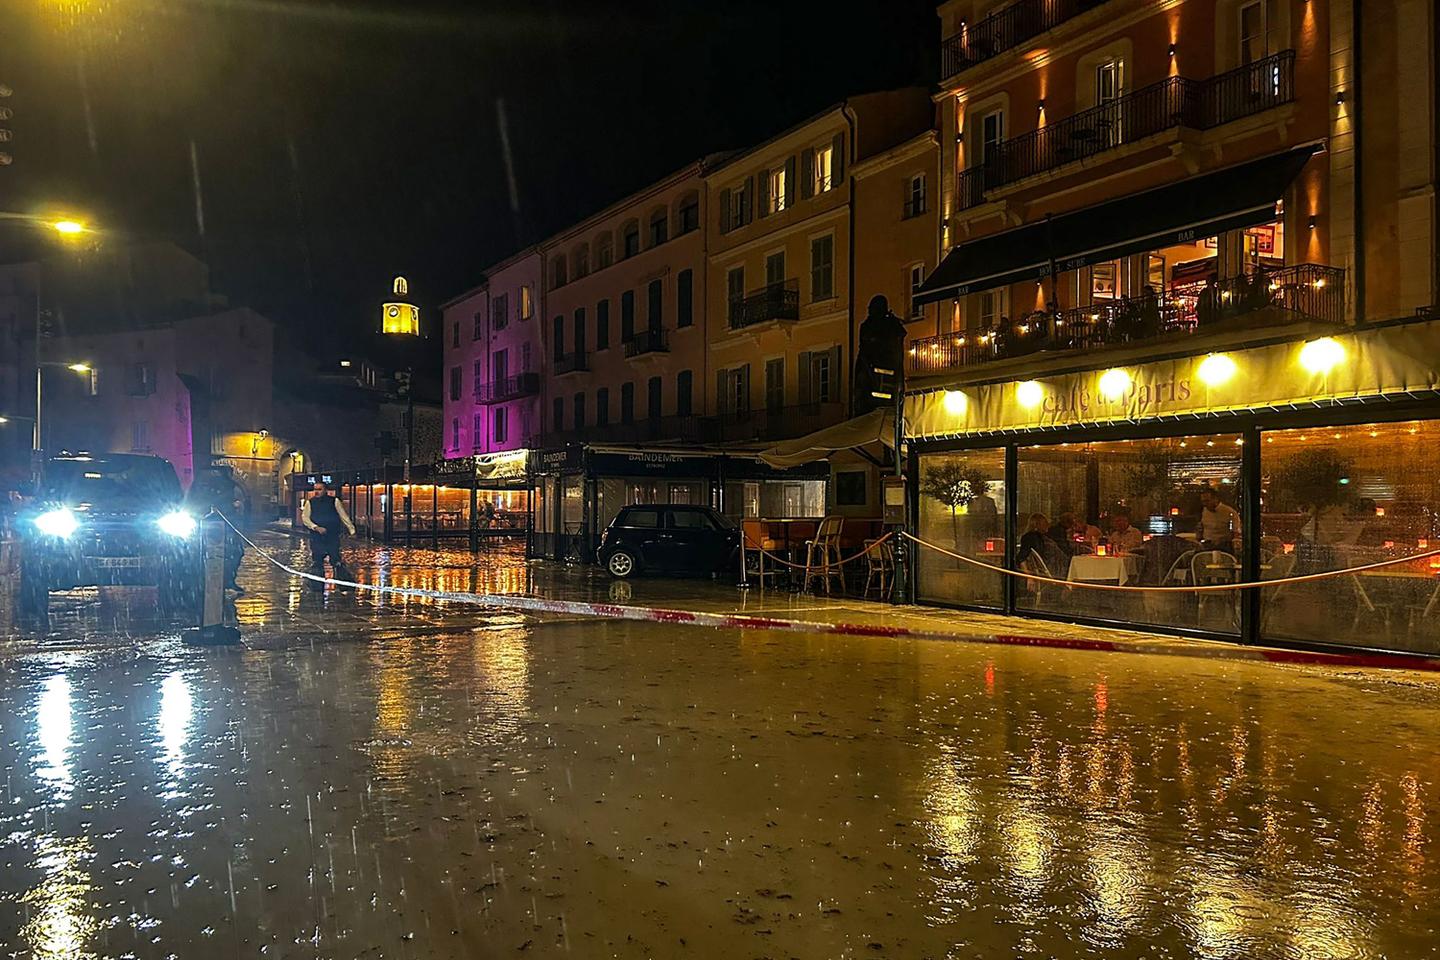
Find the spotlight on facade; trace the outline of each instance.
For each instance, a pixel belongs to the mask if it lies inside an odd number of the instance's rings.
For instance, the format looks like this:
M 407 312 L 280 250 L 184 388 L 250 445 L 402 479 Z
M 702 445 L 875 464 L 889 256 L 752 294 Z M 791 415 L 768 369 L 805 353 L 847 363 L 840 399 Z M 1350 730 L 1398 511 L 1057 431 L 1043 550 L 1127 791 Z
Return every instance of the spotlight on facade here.
M 1124 397 L 1132 385 L 1132 378 L 1128 372 L 1120 368 L 1112 368 L 1104 373 L 1099 379 L 1098 386 L 1101 395 L 1108 400 L 1118 400 Z
M 1197 369 L 1197 375 L 1202 382 L 1208 386 L 1214 387 L 1222 385 L 1230 380 L 1237 371 L 1237 366 L 1234 360 L 1226 354 L 1209 354 L 1202 361 Z
M 1028 409 L 1039 406 L 1044 401 L 1044 389 L 1037 381 L 1029 380 L 1017 384 L 1016 397 L 1021 406 Z
M 960 391 L 946 391 L 943 396 L 943 407 L 946 413 L 957 416 L 964 414 L 968 406 L 968 398 L 966 394 Z
M 1344 346 L 1338 341 L 1329 336 L 1305 343 L 1299 357 L 1301 365 L 1308 371 L 1314 374 L 1325 374 L 1344 361 L 1346 354 Z

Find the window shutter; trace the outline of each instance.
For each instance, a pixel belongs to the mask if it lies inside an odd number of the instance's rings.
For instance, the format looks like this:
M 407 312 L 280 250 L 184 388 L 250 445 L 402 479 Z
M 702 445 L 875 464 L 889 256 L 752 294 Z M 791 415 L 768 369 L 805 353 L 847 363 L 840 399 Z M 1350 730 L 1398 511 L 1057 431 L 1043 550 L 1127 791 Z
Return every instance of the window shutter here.
M 739 401 L 742 413 L 748 413 L 750 408 L 750 366 L 748 363 L 743 365 L 739 369 L 740 385 L 739 392 Z
M 761 218 L 765 217 L 769 215 L 770 199 L 769 193 L 770 185 L 769 171 L 763 171 L 759 178 L 759 196 L 758 213 Z
M 796 158 L 792 155 L 786 160 L 785 199 L 785 204 L 787 208 L 793 206 L 795 202 L 796 171 L 797 167 Z
M 814 178 L 814 150 L 806 148 L 801 155 L 800 189 L 802 198 L 807 199 L 813 196 Z
M 799 403 L 808 404 L 812 399 L 812 355 L 810 351 L 800 352 L 798 359 L 798 373 Z
M 752 176 L 746 179 L 743 190 L 744 204 L 742 224 L 747 224 L 753 222 L 755 206 L 754 202 L 755 198 L 754 177 Z
M 839 400 L 844 394 L 842 390 L 842 374 L 843 368 L 841 364 L 841 347 L 838 345 L 830 349 L 830 396 L 826 399 L 832 402 Z
M 843 132 L 835 135 L 832 146 L 833 150 L 832 169 L 832 182 L 837 188 L 844 177 L 845 163 L 845 136 Z
M 721 233 L 728 233 L 733 227 L 731 220 L 731 192 L 729 188 L 725 188 L 720 191 L 719 197 L 720 211 L 720 229 Z
M 716 415 L 723 415 L 727 413 L 727 397 L 726 393 L 727 371 L 719 369 L 716 373 L 716 405 L 715 409 Z

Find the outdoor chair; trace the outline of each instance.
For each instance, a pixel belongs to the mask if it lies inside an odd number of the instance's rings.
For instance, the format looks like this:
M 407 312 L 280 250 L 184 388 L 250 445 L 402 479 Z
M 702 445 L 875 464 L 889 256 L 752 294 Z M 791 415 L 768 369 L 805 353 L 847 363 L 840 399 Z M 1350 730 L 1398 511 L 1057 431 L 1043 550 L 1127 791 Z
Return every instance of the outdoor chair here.
M 742 524 L 743 537 L 742 549 L 747 556 L 753 552 L 756 559 L 753 570 L 759 584 L 763 589 L 767 577 L 772 579 L 784 576 L 787 572 L 782 565 L 774 563 L 767 565 L 767 553 L 775 553 L 781 548 L 781 544 L 770 536 L 768 526 L 756 520 L 745 520 Z M 752 569 L 747 559 L 747 577 Z
M 1194 587 L 1237 582 L 1240 564 L 1233 554 L 1219 550 L 1201 550 L 1194 553 L 1190 562 L 1190 582 Z M 1232 623 L 1238 623 L 1239 606 L 1235 599 L 1239 591 L 1224 594 Z M 1202 619 L 1208 594 L 1196 594 L 1197 622 Z
M 840 593 L 844 592 L 843 572 L 840 566 L 841 556 L 840 540 L 844 521 L 840 516 L 829 516 L 822 520 L 813 539 L 806 542 L 805 547 L 806 558 L 802 591 L 809 593 L 812 581 L 817 579 L 823 582 L 826 594 L 831 594 L 831 579 L 839 583 Z
M 894 550 L 890 540 L 866 539 L 864 543 L 864 554 L 867 564 L 867 574 L 863 594 L 868 597 L 873 583 L 878 582 L 880 600 L 888 596 L 894 573 Z

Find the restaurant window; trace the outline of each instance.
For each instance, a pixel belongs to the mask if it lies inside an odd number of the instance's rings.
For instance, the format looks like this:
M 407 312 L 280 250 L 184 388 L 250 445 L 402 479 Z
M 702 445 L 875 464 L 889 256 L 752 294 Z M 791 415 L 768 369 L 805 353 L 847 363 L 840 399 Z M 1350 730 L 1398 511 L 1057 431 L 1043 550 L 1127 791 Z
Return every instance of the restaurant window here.
M 766 361 L 764 375 L 765 405 L 767 412 L 774 414 L 783 409 L 785 403 L 784 392 L 785 394 L 784 380 L 785 362 L 783 358 L 774 358 Z
M 495 408 L 493 412 L 493 441 L 497 444 L 505 443 L 508 438 L 508 411 L 504 406 Z
M 693 322 L 693 270 L 687 269 L 680 271 L 677 275 L 677 317 L 676 324 L 677 328 L 683 328 L 691 326 Z
M 586 423 L 586 395 L 582 392 L 575 394 L 573 398 L 573 414 L 572 429 L 577 430 L 583 430 Z
M 1120 269 L 1118 260 L 1096 264 L 1088 268 L 1090 279 L 1090 297 L 1092 302 L 1116 299 L 1120 295 L 1119 288 Z
M 1260 524 L 1260 579 L 1271 580 L 1348 569 L 1421 553 L 1440 546 L 1440 420 L 1264 432 L 1261 445 L 1262 505 Z M 1264 589 L 1261 593 L 1261 633 L 1269 639 L 1343 644 L 1432 653 L 1440 646 L 1440 556 L 1331 578 Z
M 1220 434 L 1157 439 L 1055 444 L 1020 448 L 1018 455 L 1016 529 L 1019 535 L 1015 557 L 1019 567 L 1037 578 L 1018 580 L 1016 604 L 1023 609 L 1063 615 L 1236 634 L 1239 628 L 1239 591 L 1150 593 L 1103 591 L 1068 585 L 1078 583 L 1178 587 L 1238 582 L 1243 535 L 1240 515 L 1242 443 L 1238 434 Z
M 662 414 L 662 392 L 663 388 L 662 377 L 654 376 L 647 381 L 647 417 L 651 420 L 659 420 Z
M 812 301 L 828 300 L 834 297 L 834 236 L 828 235 L 811 239 L 811 285 Z
M 497 331 L 505 329 L 508 324 L 508 297 L 502 294 L 495 297 L 492 301 L 492 330 Z
M 676 415 L 682 417 L 690 417 L 693 412 L 693 372 L 689 370 L 682 370 L 676 376 Z
M 1005 557 L 1002 512 L 1005 501 L 1005 452 L 998 447 L 960 452 L 922 455 L 919 466 L 918 535 L 922 541 L 994 566 L 1002 566 Z M 917 598 L 925 601 L 997 607 L 1003 603 L 1003 574 L 990 572 L 931 549 L 921 548 L 916 553 Z
M 564 422 L 565 402 L 563 397 L 555 397 L 552 403 L 552 431 L 556 433 L 564 432 Z
M 1161 254 L 1147 254 L 1145 258 L 1145 266 L 1146 284 L 1152 288 L 1156 293 L 1164 293 L 1167 279 L 1166 272 L 1167 258 Z
M 597 351 L 608 349 L 609 345 L 609 313 L 610 303 L 608 299 L 601 299 L 596 306 L 596 326 L 595 347 Z
M 622 424 L 628 425 L 634 423 L 634 398 L 635 390 L 633 382 L 627 382 L 621 386 L 621 399 L 620 420 Z
M 596 427 L 604 427 L 609 425 L 609 387 L 599 387 L 596 393 L 596 408 L 595 423 Z
M 531 319 L 533 312 L 533 299 L 532 288 L 528 285 L 522 285 L 520 288 L 520 318 L 522 321 Z

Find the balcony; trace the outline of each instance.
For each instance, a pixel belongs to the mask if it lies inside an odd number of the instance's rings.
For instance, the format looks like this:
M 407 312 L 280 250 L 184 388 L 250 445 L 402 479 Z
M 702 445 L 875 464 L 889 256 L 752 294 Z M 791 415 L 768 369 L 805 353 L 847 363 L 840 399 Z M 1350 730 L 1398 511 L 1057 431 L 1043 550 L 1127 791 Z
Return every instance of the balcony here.
M 1123 298 L 1051 314 L 1038 313 L 971 332 L 949 334 L 912 341 L 908 350 L 907 369 L 912 375 L 925 376 L 970 368 L 994 361 L 1012 359 L 1044 353 L 1084 352 L 1119 345 L 1152 341 L 1170 344 L 1187 337 L 1229 329 L 1262 330 L 1301 322 L 1344 323 L 1345 271 L 1341 268 L 1306 263 L 1262 271 L 1216 283 L 1210 293 Z
M 755 409 L 741 413 L 728 412 L 717 418 L 714 430 L 718 442 L 777 441 L 799 437 L 841 422 L 845 419 L 845 406 L 839 402 L 813 402 L 789 407 Z
M 482 405 L 498 403 L 538 394 L 540 385 L 538 373 L 530 372 L 499 380 L 476 384 L 474 392 L 475 402 Z
M 711 439 L 711 421 L 694 415 L 639 419 L 626 423 L 612 423 L 545 435 L 542 445 L 549 447 L 562 446 L 570 442 L 639 443 L 669 442 L 674 443 L 699 443 Z
M 561 375 L 576 372 L 583 372 L 588 371 L 588 353 L 582 349 L 566 353 L 562 353 L 554 358 L 554 374 Z
M 656 328 L 639 331 L 624 341 L 625 357 L 630 358 L 652 353 L 669 353 L 668 331 Z
M 1105 0 L 1020 0 L 971 25 L 962 25 L 961 31 L 942 42 L 942 79 L 950 77 L 1027 42 L 1078 15 L 1101 5 Z
M 731 301 L 729 305 L 729 324 L 732 329 L 741 329 L 774 320 L 796 321 L 799 317 L 799 292 L 797 278 L 771 284 L 738 300 Z
M 956 199 L 963 210 L 983 202 L 987 192 L 1106 152 L 1174 128 L 1209 129 L 1294 101 L 1294 50 L 1289 50 L 1205 80 L 1171 77 L 1116 100 L 1089 109 L 990 147 L 982 166 L 963 172 Z

